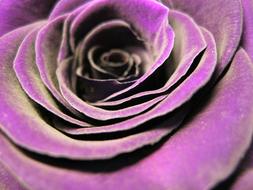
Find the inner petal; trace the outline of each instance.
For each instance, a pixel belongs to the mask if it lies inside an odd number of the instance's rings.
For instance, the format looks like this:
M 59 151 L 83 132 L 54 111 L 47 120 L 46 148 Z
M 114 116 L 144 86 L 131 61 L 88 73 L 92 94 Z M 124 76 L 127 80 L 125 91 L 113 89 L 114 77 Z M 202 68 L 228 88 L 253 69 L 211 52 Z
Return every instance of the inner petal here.
M 130 79 L 134 77 L 134 76 L 137 77 L 139 73 L 140 75 L 139 69 L 140 71 L 139 66 L 141 62 L 141 58 L 138 55 L 134 54 L 130 54 L 126 51 L 118 49 L 112 49 L 108 51 L 105 51 L 101 48 L 97 46 L 94 47 L 89 50 L 88 55 L 88 59 L 89 63 L 91 66 L 90 73 L 87 73 L 84 69 L 84 75 L 89 76 L 92 78 L 97 79 L 117 79 L 118 81 Z M 116 60 L 119 59 L 118 61 Z

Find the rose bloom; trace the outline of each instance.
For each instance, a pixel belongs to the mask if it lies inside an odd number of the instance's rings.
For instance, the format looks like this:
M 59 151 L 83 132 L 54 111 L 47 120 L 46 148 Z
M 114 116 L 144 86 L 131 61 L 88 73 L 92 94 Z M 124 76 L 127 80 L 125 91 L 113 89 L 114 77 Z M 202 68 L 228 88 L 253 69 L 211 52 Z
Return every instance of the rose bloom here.
M 253 190 L 253 149 L 251 144 L 253 127 L 253 0 L 87 0 L 0 0 L 0 189 L 63 190 L 196 190 L 214 189 Z

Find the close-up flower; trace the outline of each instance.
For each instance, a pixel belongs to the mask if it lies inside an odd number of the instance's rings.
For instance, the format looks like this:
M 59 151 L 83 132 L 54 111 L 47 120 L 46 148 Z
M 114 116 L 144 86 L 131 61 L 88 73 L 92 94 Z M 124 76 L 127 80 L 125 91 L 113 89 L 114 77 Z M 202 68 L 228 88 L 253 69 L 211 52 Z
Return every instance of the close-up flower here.
M 7 190 L 167 190 L 253 190 L 253 185 L 253 18 L 253 0 L 18 0 L 0 0 L 0 189 Z

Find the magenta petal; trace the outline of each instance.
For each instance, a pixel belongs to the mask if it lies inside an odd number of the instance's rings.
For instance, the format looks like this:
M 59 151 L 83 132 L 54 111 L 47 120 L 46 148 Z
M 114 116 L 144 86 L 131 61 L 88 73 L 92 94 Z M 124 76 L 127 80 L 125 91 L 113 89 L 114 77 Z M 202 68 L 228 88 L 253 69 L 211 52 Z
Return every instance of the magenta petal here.
M 82 13 L 76 17 L 71 27 L 71 34 L 74 39 L 77 34 L 85 37 L 88 31 L 93 28 L 100 23 L 113 19 L 121 19 L 125 21 L 131 25 L 135 29 L 137 33 L 141 34 L 141 37 L 148 43 L 150 43 L 155 46 L 153 48 L 158 48 L 157 44 L 161 50 L 165 48 L 161 46 L 166 40 L 166 44 L 168 39 L 171 40 L 171 36 L 167 39 L 166 37 L 162 38 L 163 37 L 160 33 L 167 32 L 163 29 L 168 28 L 168 15 L 169 9 L 154 0 L 130 0 L 126 1 L 110 0 L 102 0 L 98 1 L 91 1 L 86 9 L 82 11 Z M 89 16 L 96 16 L 96 20 L 91 18 Z M 99 12 L 100 13 L 105 13 L 104 16 L 100 16 Z M 86 20 L 89 24 L 85 26 Z M 141 11 L 144 9 L 148 10 L 150 11 Z M 173 44 L 170 40 L 169 44 Z M 171 33 L 170 30 L 167 34 Z M 74 46 L 77 44 L 71 44 Z M 153 50 L 157 52 L 157 49 Z
M 51 12 L 49 18 L 51 20 L 52 20 L 61 15 L 71 12 L 80 7 L 87 4 L 90 0 L 59 0 L 55 7 L 54 8 Z
M 40 75 L 35 62 L 35 42 L 37 34 L 39 30 L 45 23 L 41 23 L 41 26 L 37 29 L 28 34 L 20 46 L 14 61 L 14 69 L 21 85 L 27 94 L 35 101 L 53 113 L 62 118 L 74 124 L 84 126 L 88 126 L 88 124 L 71 117 L 61 111 L 59 107 L 56 102 L 46 88 L 40 78 Z
M 163 0 L 164 4 L 168 3 L 172 9 L 178 9 L 188 14 L 193 17 L 196 22 L 200 25 L 208 29 L 214 36 L 217 45 L 218 53 L 218 63 L 217 74 L 220 74 L 228 64 L 237 48 L 239 44 L 241 38 L 243 19 L 241 4 L 240 0 Z
M 253 61 L 253 0 L 242 0 L 243 9 L 244 17 L 243 19 L 244 23 L 243 28 L 242 45 L 247 52 Z
M 253 181 L 252 183 L 253 175 L 253 169 L 249 170 L 248 170 L 243 173 L 236 181 L 234 185 L 232 186 L 231 190 L 252 190 L 253 188 Z
M 253 80 L 253 70 L 251 62 L 242 49 L 237 54 L 226 76 L 219 82 L 214 91 L 210 100 L 201 111 L 159 149 L 152 154 L 134 164 L 120 170 L 108 173 L 93 173 L 85 171 L 76 171 L 57 167 L 39 162 L 30 158 L 22 153 L 1 135 L 0 141 L 2 154 L 0 154 L 0 158 L 10 170 L 15 172 L 27 185 L 33 189 L 65 189 L 114 190 L 116 186 L 123 190 L 127 190 L 131 189 L 140 190 L 144 189 L 151 190 L 157 189 L 161 190 L 172 189 L 208 189 L 226 177 L 234 168 L 250 143 L 252 132 L 252 128 L 253 110 L 252 106 L 253 86 L 251 81 Z
M 58 81 L 57 81 L 55 72 L 57 67 L 57 60 L 62 41 L 61 42 L 64 20 L 65 20 L 67 16 L 65 14 L 64 16 L 58 17 L 54 20 L 50 22 L 49 22 L 44 26 L 42 28 L 37 35 L 35 45 L 36 62 L 41 78 L 41 79 L 45 85 L 54 97 L 63 105 L 75 114 L 80 116 L 80 114 L 69 105 L 62 96 L 59 89 L 58 85 Z
M 47 17 L 51 9 L 54 5 L 56 1 L 57 0 L 49 0 L 45 1 L 37 0 L 28 0 L 24 1 L 16 0 L 1 0 L 0 5 L 0 36 L 1 36 L 6 33 L 19 27 L 36 21 L 43 19 Z
M 25 190 L 25 189 L 14 175 L 9 171 L 8 170 L 1 162 L 0 160 L 0 189 L 3 190 Z M 0 153 L 2 153 L 1 150 L 0 148 Z
M 252 190 L 253 188 L 253 183 L 252 178 L 253 180 L 253 142 L 251 139 L 251 144 L 248 149 L 247 152 L 242 159 L 242 160 L 234 173 L 236 177 L 231 179 L 230 177 L 228 180 L 228 181 L 232 181 L 232 190 Z
M 224 179 L 233 171 L 248 147 L 250 143 L 252 134 L 252 127 L 253 111 L 252 104 L 253 86 L 252 82 L 253 78 L 253 67 L 246 53 L 241 49 L 236 55 L 230 69 L 224 78 L 219 83 L 212 94 L 208 104 L 191 120 L 185 126 L 181 131 L 173 137 L 169 141 L 162 149 L 169 162 L 167 162 L 168 171 L 174 171 L 167 183 L 171 183 L 169 187 L 177 187 L 181 189 L 208 189 L 212 187 L 218 182 Z M 159 162 L 163 156 L 161 153 L 154 162 Z

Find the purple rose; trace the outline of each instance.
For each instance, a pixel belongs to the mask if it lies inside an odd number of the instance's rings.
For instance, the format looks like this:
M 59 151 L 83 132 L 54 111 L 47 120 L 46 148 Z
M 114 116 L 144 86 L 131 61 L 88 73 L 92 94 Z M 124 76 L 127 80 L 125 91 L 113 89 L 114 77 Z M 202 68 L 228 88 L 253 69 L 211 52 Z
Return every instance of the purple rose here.
M 125 190 L 176 190 L 231 189 L 253 190 L 253 149 L 251 143 L 253 126 L 253 0 L 88 0 L 0 0 L 0 7 L 0 163 L 0 189 L 21 189 L 112 190 L 116 189 Z

